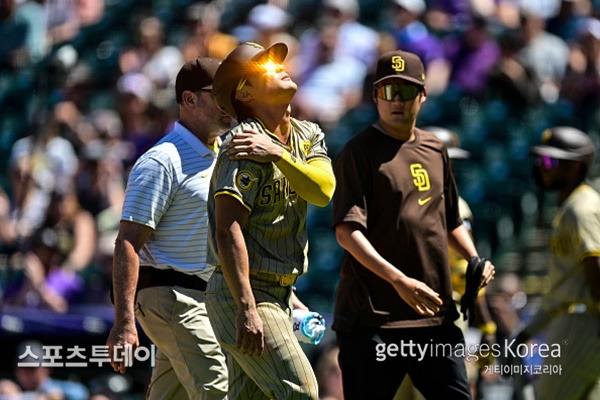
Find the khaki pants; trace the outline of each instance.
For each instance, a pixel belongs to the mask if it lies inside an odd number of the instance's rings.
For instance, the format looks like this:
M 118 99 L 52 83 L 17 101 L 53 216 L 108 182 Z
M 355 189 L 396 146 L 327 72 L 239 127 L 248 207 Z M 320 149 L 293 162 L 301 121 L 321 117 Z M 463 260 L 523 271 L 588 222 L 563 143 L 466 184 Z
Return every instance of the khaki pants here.
M 207 311 L 219 342 L 227 352 L 230 378 L 230 399 L 318 399 L 318 387 L 314 373 L 308 360 L 293 332 L 290 301 L 291 295 L 291 287 L 283 287 L 259 281 L 251 277 L 251 283 L 257 303 L 257 309 L 263 323 L 265 350 L 260 357 L 243 354 L 236 346 L 236 320 L 237 308 L 222 274 L 216 270 L 209 281 L 206 293 L 206 301 Z
M 207 316 L 204 301 L 204 295 L 202 291 L 174 286 L 159 286 L 142 289 L 137 295 L 136 316 L 146 334 L 158 348 L 155 366 L 153 370 L 147 396 L 148 399 L 227 399 L 228 377 L 225 358 L 218 344 Z

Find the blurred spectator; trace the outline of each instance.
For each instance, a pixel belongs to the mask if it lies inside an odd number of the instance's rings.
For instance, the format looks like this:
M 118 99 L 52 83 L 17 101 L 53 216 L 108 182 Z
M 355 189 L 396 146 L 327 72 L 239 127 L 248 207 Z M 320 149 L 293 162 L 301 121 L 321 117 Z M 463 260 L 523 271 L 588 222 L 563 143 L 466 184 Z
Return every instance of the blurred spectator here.
M 498 40 L 501 52 L 500 58 L 491 70 L 488 77 L 487 90 L 487 99 L 492 100 L 499 100 L 506 105 L 512 115 L 521 116 L 531 107 L 538 105 L 540 99 L 538 90 L 539 84 L 538 78 L 535 72 L 531 67 L 523 65 L 518 56 L 520 51 L 523 47 L 524 43 L 520 32 L 513 30 L 508 30 L 501 33 Z
M 52 0 L 43 2 L 46 11 L 47 25 L 47 32 L 51 45 L 57 45 L 73 39 L 78 35 L 80 27 L 80 23 L 77 11 L 76 0 Z
M 560 37 L 567 42 L 569 42 L 575 39 L 577 35 L 578 26 L 582 20 L 591 15 L 592 11 L 592 3 L 588 0 L 562 0 L 557 14 L 547 20 L 547 30 L 551 33 Z
M 73 188 L 55 190 L 51 196 L 45 223 L 29 238 L 24 254 L 14 257 L 13 266 L 18 272 L 8 284 L 6 292 L 6 302 L 19 305 L 47 307 L 54 311 L 65 313 L 68 309 L 70 301 L 84 292 L 84 283 L 78 273 L 87 267 L 91 260 L 95 250 L 96 238 L 94 221 L 90 213 L 81 208 Z
M 67 380 L 60 380 L 51 377 L 53 371 L 48 367 L 42 366 L 42 363 L 48 362 L 48 348 L 45 348 L 40 342 L 34 341 L 23 341 L 17 347 L 16 352 L 14 372 L 15 377 L 23 392 L 21 395 L 23 399 L 28 399 L 27 395 L 32 395 L 31 398 L 53 400 L 88 400 L 88 389 L 82 384 L 78 382 Z M 33 394 L 38 395 L 33 398 Z
M 119 51 L 118 62 L 119 69 L 122 75 L 128 75 L 128 74 L 140 72 L 142 67 L 142 58 L 141 51 L 137 48 L 133 46 L 125 46 Z
M 22 67 L 28 62 L 27 47 L 27 37 L 29 26 L 26 20 L 17 15 L 15 0 L 5 0 L 0 3 L 0 34 L 3 39 L 0 43 L 0 69 L 11 68 L 18 68 Z
M 14 400 L 23 398 L 21 389 L 18 384 L 8 379 L 0 379 L 0 399 L 5 400 L 9 400 L 14 399 Z
M 149 115 L 150 103 L 154 90 L 154 86 L 148 77 L 144 74 L 131 72 L 120 77 L 117 83 L 118 96 L 117 101 L 117 110 L 121 118 L 123 125 L 123 137 L 134 144 L 135 148 L 134 160 L 148 149 L 157 141 L 158 137 L 153 136 L 153 129 Z
M 98 23 L 102 20 L 104 14 L 105 4 L 105 0 L 76 0 L 76 12 L 81 26 L 84 27 L 94 25 Z
M 90 117 L 90 121 L 95 137 L 87 142 L 82 150 L 80 160 L 80 168 L 76 178 L 78 194 L 84 208 L 89 211 L 95 216 L 106 208 L 119 207 L 122 203 L 124 192 L 124 162 L 133 161 L 133 154 L 134 150 L 131 144 L 122 140 L 122 133 L 123 127 L 119 116 L 114 110 L 104 109 L 98 109 Z
M 597 117 L 600 106 L 600 20 L 593 18 L 589 18 L 582 21 L 579 27 L 576 41 L 571 44 L 568 67 L 562 83 L 560 96 L 569 102 L 574 114 L 584 127 L 593 129 L 597 127 Z
M 17 235 L 17 225 L 15 217 L 13 213 L 13 206 L 11 200 L 6 192 L 0 187 L 0 253 L 10 254 L 16 245 Z
M 248 23 L 253 32 L 251 37 L 247 41 L 255 42 L 267 47 L 277 42 L 284 42 L 288 47 L 288 57 L 291 58 L 297 54 L 299 43 L 295 37 L 287 32 L 287 28 L 293 23 L 291 15 L 285 10 L 273 4 L 260 4 L 252 8 L 248 16 Z
M 299 86 L 294 101 L 294 110 L 305 119 L 319 123 L 324 131 L 329 131 L 349 109 L 355 106 L 361 101 L 363 84 L 366 74 L 365 65 L 354 58 L 346 56 L 334 56 L 336 46 L 339 40 L 339 28 L 335 26 L 323 26 L 320 31 L 317 58 L 312 70 L 303 71 L 299 79 Z
M 450 82 L 463 92 L 466 95 L 479 99 L 483 96 L 488 75 L 500 57 L 500 50 L 498 45 L 488 31 L 487 21 L 483 18 L 478 16 L 472 16 L 461 33 L 457 37 L 447 40 L 447 57 L 452 66 Z
M 334 57 L 352 57 L 363 63 L 367 69 L 373 67 L 378 55 L 377 51 L 379 42 L 378 34 L 372 29 L 358 22 L 360 8 L 357 0 L 324 0 L 323 9 L 318 21 L 317 26 L 335 26 L 339 27 L 338 39 L 334 51 Z M 299 59 L 298 64 L 309 70 L 314 68 L 319 62 L 319 51 L 320 34 L 317 27 L 304 32 L 300 39 Z
M 78 168 L 78 161 L 72 144 L 60 135 L 65 130 L 65 125 L 57 120 L 56 116 L 52 116 L 45 127 L 40 124 L 39 133 L 19 139 L 14 143 L 9 157 L 10 179 L 12 192 L 13 208 L 18 224 L 18 236 L 26 237 L 42 223 L 49 200 L 50 194 L 56 187 L 71 181 Z
M 540 92 L 542 99 L 548 103 L 553 103 L 557 100 L 560 87 L 560 83 L 563 78 L 569 57 L 569 50 L 567 44 L 559 37 L 549 33 L 544 29 L 546 28 L 545 19 L 534 11 L 522 9 L 522 26 L 525 44 L 520 53 L 521 62 L 526 66 L 533 68 L 537 75 L 541 81 Z
M 238 41 L 234 36 L 224 33 L 219 30 L 220 17 L 221 13 L 218 7 L 213 3 L 196 3 L 188 7 L 186 14 L 187 21 L 191 35 L 185 42 L 182 47 L 183 56 L 185 61 L 189 61 L 199 57 L 211 57 L 219 59 L 223 59 L 237 46 Z
M 165 34 L 163 25 L 159 19 L 155 17 L 146 17 L 140 22 L 139 27 L 140 52 L 142 61 L 142 66 L 141 71 L 149 78 L 156 88 L 166 88 L 173 89 L 176 75 L 184 61 L 183 56 L 177 47 L 165 45 Z
M 443 45 L 439 39 L 430 33 L 426 25 L 419 19 L 426 10 L 426 5 L 424 0 L 394 0 L 393 11 L 393 25 L 392 30 L 397 44 L 397 48 L 417 54 L 422 59 L 426 69 L 426 85 L 428 90 L 428 94 L 433 95 L 439 94 L 445 90 L 450 74 L 450 65 L 445 58 Z
M 29 52 L 29 60 L 34 63 L 41 61 L 48 53 L 50 44 L 46 34 L 47 28 L 46 16 L 43 2 L 38 0 L 27 0 L 20 2 L 16 2 L 19 4 L 16 13 L 19 17 L 27 21 L 28 25 L 26 44 Z

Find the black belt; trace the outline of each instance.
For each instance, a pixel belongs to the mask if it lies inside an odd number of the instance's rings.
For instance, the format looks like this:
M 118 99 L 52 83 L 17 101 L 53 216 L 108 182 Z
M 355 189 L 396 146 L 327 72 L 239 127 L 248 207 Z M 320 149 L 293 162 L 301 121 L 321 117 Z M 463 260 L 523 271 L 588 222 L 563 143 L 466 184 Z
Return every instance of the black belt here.
M 137 283 L 136 293 L 141 290 L 146 288 L 160 286 L 178 286 L 190 289 L 205 291 L 207 286 L 207 282 L 195 275 L 186 274 L 182 272 L 171 269 L 159 269 L 148 266 L 140 266 L 139 270 L 138 285 Z

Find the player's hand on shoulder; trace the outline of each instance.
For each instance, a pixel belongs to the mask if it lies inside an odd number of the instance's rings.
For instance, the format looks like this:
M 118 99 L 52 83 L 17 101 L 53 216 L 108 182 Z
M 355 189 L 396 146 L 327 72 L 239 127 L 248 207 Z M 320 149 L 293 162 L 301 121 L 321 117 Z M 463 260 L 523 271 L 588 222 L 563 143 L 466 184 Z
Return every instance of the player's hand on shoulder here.
M 495 273 L 495 267 L 490 260 L 486 260 L 486 261 L 483 272 L 481 277 L 480 288 L 479 286 L 480 289 L 486 286 L 494 279 Z
M 440 295 L 423 282 L 409 277 L 405 276 L 395 281 L 393 285 L 398 293 L 404 301 L 408 304 L 418 313 L 425 316 L 433 316 L 438 313 L 443 302 Z
M 246 159 L 261 163 L 274 162 L 278 161 L 281 157 L 283 153 L 283 148 L 275 143 L 266 135 L 260 133 L 253 129 L 247 128 L 240 132 L 235 134 L 228 145 L 227 152 L 228 157 L 233 160 Z
M 245 310 L 238 309 L 236 320 L 236 347 L 240 349 L 243 354 L 260 356 L 264 349 L 264 338 L 263 323 L 255 307 L 251 307 Z
M 111 361 L 110 363 L 115 372 L 125 373 L 126 366 L 124 362 L 125 358 L 123 354 L 127 346 L 131 346 L 133 351 L 139 346 L 139 342 L 137 330 L 135 325 L 135 321 L 125 321 L 120 323 L 115 322 L 110 332 L 107 340 L 107 344 Z

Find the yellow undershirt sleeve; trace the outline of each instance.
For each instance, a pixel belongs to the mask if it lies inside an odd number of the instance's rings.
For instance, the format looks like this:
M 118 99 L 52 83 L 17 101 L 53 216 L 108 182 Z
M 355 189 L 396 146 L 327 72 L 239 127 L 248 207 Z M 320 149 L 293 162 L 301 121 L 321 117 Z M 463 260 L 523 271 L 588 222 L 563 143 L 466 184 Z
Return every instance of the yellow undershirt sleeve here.
M 275 162 L 277 166 L 287 178 L 291 186 L 296 193 L 308 202 L 320 207 L 324 207 L 328 204 L 332 197 L 335 189 L 335 178 L 331 164 L 328 160 L 321 158 L 316 158 L 305 163 L 291 156 L 289 152 L 284 151 L 281 159 Z

